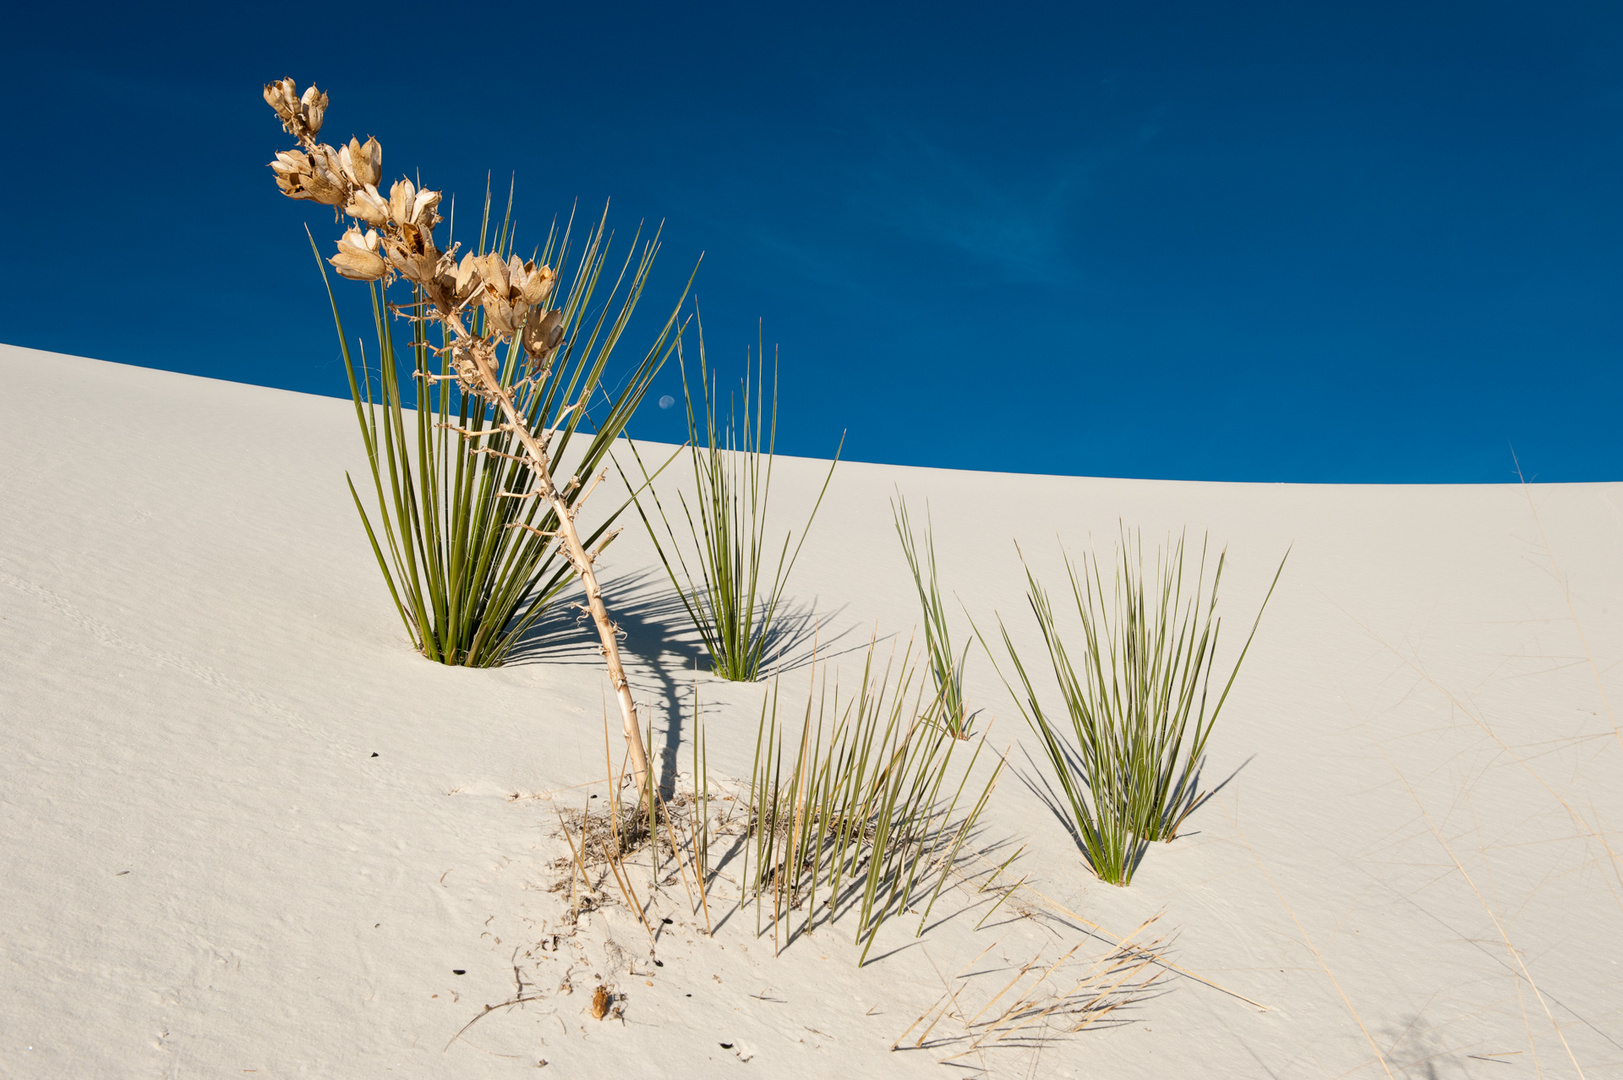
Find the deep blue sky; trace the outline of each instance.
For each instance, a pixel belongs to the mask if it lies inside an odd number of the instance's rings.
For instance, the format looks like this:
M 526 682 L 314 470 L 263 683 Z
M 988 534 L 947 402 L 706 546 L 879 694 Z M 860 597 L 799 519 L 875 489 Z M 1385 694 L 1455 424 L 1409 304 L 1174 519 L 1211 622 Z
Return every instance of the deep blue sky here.
M 705 251 L 697 287 L 712 355 L 736 378 L 759 318 L 783 357 L 782 451 L 825 456 L 848 428 L 847 456 L 868 461 L 1095 475 L 1233 480 L 1478 482 L 1512 479 L 1511 446 L 1539 480 L 1623 480 L 1623 6 L 1615 3 L 1357 3 L 681 5 L 18 5 L 7 12 L 0 62 L 8 119 L 3 189 L 13 252 L 0 272 L 0 341 L 317 393 L 346 392 L 323 296 L 302 231 L 308 222 L 326 247 L 337 231 L 315 206 L 279 197 L 264 163 L 289 143 L 258 93 L 263 82 L 286 74 L 331 92 L 325 139 L 377 135 L 387 174 L 416 173 L 471 205 L 487 174 L 517 177 L 517 217 L 534 238 L 576 198 L 590 211 L 608 199 L 623 237 L 642 220 L 667 222 L 660 268 L 643 304 L 650 323 Z M 648 402 L 634 433 L 679 438 L 678 414 Z M 653 393 L 680 393 L 673 367 Z

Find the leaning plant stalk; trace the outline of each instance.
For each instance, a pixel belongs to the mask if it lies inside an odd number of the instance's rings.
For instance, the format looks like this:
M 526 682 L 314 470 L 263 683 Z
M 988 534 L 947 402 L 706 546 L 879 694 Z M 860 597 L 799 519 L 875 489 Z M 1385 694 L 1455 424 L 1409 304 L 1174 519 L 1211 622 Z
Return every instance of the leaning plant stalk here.
M 558 523 L 557 534 L 583 586 L 589 611 L 599 636 L 608 674 L 619 704 L 635 784 L 640 791 L 646 783 L 648 764 L 635 704 L 619 652 L 616 629 L 608 613 L 594 569 L 596 553 L 589 553 L 582 543 L 575 522 L 576 509 L 566 502 L 553 480 L 547 449 L 529 428 L 514 403 L 510 390 L 502 384 L 485 350 L 470 350 L 476 373 L 475 391 L 498 406 L 510 431 L 522 444 L 540 496 L 550 504 Z M 454 341 L 471 338 L 460 319 L 429 291 L 429 295 Z
M 312 85 L 300 96 L 292 79 L 265 85 L 264 97 L 303 149 L 279 152 L 271 167 L 285 196 L 328 204 L 353 220 L 330 261 L 341 277 L 387 285 L 399 277 L 409 281 L 430 310 L 410 304 L 411 318 L 441 325 L 452 374 L 427 377 L 432 380 L 450 380 L 494 408 L 502 422 L 485 431 L 504 431 L 519 440 L 521 458 L 535 479 L 533 495 L 548 503 L 556 526 L 551 530 L 520 526 L 556 538 L 581 582 L 620 709 L 633 779 L 640 792 L 649 771 L 634 701 L 594 565 L 604 545 L 588 552 L 574 520 L 588 492 L 577 494 L 583 478 L 577 474 L 561 487 L 555 478 L 550 432 L 543 438 L 518 406 L 497 358 L 498 345 L 508 344 L 507 363 L 522 349 L 526 381 L 545 386 L 564 332 L 564 312 L 546 308 L 558 276 L 549 265 L 491 253 L 456 258 L 456 244 L 441 252 L 433 239 L 441 193 L 395 181 L 386 199 L 380 194 L 381 148 L 375 139 L 355 140 L 338 149 L 316 141 L 329 99 Z M 598 430 L 597 440 L 614 439 L 640 400 L 659 365 L 646 360 Z M 569 395 L 579 394 L 554 415 L 554 424 L 577 423 L 596 384 L 595 376 L 582 380 L 569 380 Z M 660 355 L 677 322 L 679 302 L 648 356 Z M 471 330 L 465 320 L 475 307 L 482 310 L 482 333 Z M 657 245 L 649 244 L 644 256 L 644 271 Z

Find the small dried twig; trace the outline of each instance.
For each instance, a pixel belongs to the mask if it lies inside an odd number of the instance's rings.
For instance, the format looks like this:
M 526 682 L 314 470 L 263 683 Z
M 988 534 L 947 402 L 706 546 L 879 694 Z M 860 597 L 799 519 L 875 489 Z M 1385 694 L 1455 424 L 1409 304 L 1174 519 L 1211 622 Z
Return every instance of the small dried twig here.
M 504 432 L 511 432 L 515 430 L 511 424 L 496 424 L 484 429 L 471 429 L 448 423 L 438 423 L 435 427 L 451 431 L 470 438 L 479 438 L 493 433 Z
M 486 1004 L 481 1012 L 477 1014 L 459 1029 L 447 1043 L 441 1052 L 447 1052 L 454 1043 L 470 1028 L 482 1018 L 499 1009 L 507 1008 L 527 1002 L 541 1000 L 541 994 L 525 994 L 523 981 L 518 965 L 513 965 L 513 971 L 519 992 L 513 997 L 495 1005 Z
M 561 533 L 557 530 L 544 530 L 523 522 L 512 522 L 507 525 L 508 528 L 520 528 L 543 537 L 557 537 Z

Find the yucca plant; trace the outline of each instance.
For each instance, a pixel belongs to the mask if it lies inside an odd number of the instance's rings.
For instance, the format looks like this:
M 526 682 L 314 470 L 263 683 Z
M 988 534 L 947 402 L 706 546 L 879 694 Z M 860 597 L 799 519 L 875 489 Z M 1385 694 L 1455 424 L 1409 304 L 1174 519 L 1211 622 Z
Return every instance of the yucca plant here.
M 933 524 L 927 515 L 922 557 L 911 526 L 905 501 L 898 492 L 897 499 L 892 502 L 893 520 L 912 574 L 921 605 L 928 663 L 940 701 L 939 717 L 951 735 L 959 739 L 969 738 L 971 718 L 967 712 L 963 684 L 969 646 L 967 642 L 963 651 L 955 654 L 940 592 L 933 539 Z
M 751 778 L 749 832 L 742 871 L 745 899 L 755 900 L 758 935 L 769 919 L 776 944 L 780 929 L 793 938 L 792 911 L 804 909 L 800 934 L 849 912 L 856 915 L 855 942 L 863 947 L 858 963 L 864 962 L 884 921 L 903 912 L 921 914 L 916 934 L 920 934 L 994 788 L 1003 764 L 993 769 L 966 813 L 957 813 L 982 746 L 978 746 L 963 765 L 956 787 L 947 783 L 958 741 L 939 722 L 940 696 L 928 697 L 921 685 L 915 692 L 915 666 L 910 662 L 911 644 L 897 663 L 894 650 L 880 669 L 875 644 L 870 643 L 860 682 L 844 700 L 837 682 L 830 695 L 826 673 L 821 688 L 810 696 L 798 734 L 779 724 L 776 685 L 764 699 Z
M 685 492 L 678 495 L 684 523 L 696 549 L 697 580 L 656 492 L 648 495 L 660 523 L 658 530 L 638 499 L 638 510 L 672 584 L 708 652 L 713 672 L 731 681 L 756 681 L 780 633 L 780 606 L 789 575 L 808 534 L 843 449 L 843 437 L 798 541 L 786 530 L 770 580 L 763 575 L 774 551 L 768 534 L 768 514 L 777 427 L 778 373 L 776 357 L 770 415 L 764 397 L 764 350 L 757 344 L 753 382 L 748 357 L 739 397 L 729 397 L 726 421 L 718 421 L 719 396 L 708 365 L 701 319 L 696 319 L 702 404 L 696 411 L 680 338 L 676 350 L 682 374 L 695 491 L 692 503 Z M 645 486 L 652 483 L 644 468 Z
M 619 437 L 679 334 L 680 299 L 647 354 L 612 397 L 603 392 L 603 370 L 642 290 L 659 245 L 657 236 L 630 254 L 615 286 L 628 285 L 616 313 L 612 302 L 590 315 L 587 307 L 607 257 L 607 236 L 601 223 L 588 240 L 562 307 L 550 307 L 559 278 L 548 258 L 521 260 L 507 241 L 458 257 L 455 242 L 442 249 L 434 237 L 442 195 L 402 178 L 382 196 L 382 149 L 375 138 L 335 147 L 318 141 L 329 99 L 313 85 L 300 94 L 292 78 L 266 84 L 263 96 L 300 148 L 278 152 L 271 167 L 283 195 L 329 206 L 349 224 L 330 262 L 343 278 L 370 283 L 380 344 L 394 379 L 384 378 L 385 429 L 380 438 L 357 400 L 357 414 L 368 442 L 385 530 L 384 544 L 367 524 L 374 548 L 408 628 L 457 640 L 467 611 L 489 600 L 478 567 L 483 560 L 505 565 L 470 524 L 478 519 L 555 545 L 583 589 L 620 710 L 633 777 L 639 790 L 649 770 L 635 705 L 594 564 L 606 542 L 583 536 L 574 519 L 596 482 L 591 473 Z M 459 392 L 455 425 L 447 397 L 415 400 L 419 412 L 469 441 L 468 453 L 513 462 L 528 473 L 527 486 L 473 470 L 471 495 L 456 504 L 471 459 L 406 440 L 399 380 L 388 330 L 390 313 L 413 322 L 414 378 Z M 425 597 L 458 574 L 475 585 L 451 612 L 452 589 L 445 589 L 444 618 L 398 586 L 426 580 Z M 479 500 L 488 496 L 535 502 L 541 516 L 506 519 Z M 535 585 L 522 569 L 523 544 L 505 553 L 521 565 L 506 582 L 510 594 Z M 489 634 L 490 652 L 498 654 L 512 617 Z M 394 497 L 385 496 L 376 456 L 381 445 Z M 388 287 L 405 281 L 411 298 L 390 304 Z M 545 256 L 562 258 L 568 240 L 554 236 Z M 415 451 L 417 485 L 429 484 L 425 497 L 406 473 Z M 600 394 L 607 404 L 591 423 L 586 412 Z M 577 432 L 591 436 L 579 453 L 567 443 Z
M 1086 856 L 1102 881 L 1128 885 L 1149 841 L 1174 839 L 1186 818 L 1209 796 L 1199 786 L 1206 745 L 1285 565 L 1283 558 L 1248 636 L 1214 702 L 1210 699 L 1221 621 L 1214 613 L 1226 552 L 1219 554 L 1209 591 L 1205 588 L 1208 546 L 1204 541 L 1194 586 L 1186 593 L 1184 537 L 1158 553 L 1153 580 L 1146 571 L 1141 535 L 1122 531 L 1108 602 L 1098 555 L 1084 555 L 1080 574 L 1067 554 L 1065 564 L 1083 635 L 1083 656 L 1075 664 L 1060 635 L 1048 594 L 1026 565 L 1030 603 L 1043 637 L 1069 722 L 1068 730 L 1044 707 L 1001 619 L 1003 642 L 1020 684 L 1016 702 L 1041 741 Z
M 556 544 L 557 514 L 534 494 L 534 476 L 516 451 L 516 441 L 479 396 L 462 391 L 451 374 L 443 341 L 429 343 L 421 288 L 411 290 L 407 368 L 401 368 L 383 288 L 371 285 L 378 368 L 376 394 L 364 351 L 358 371 L 329 281 L 328 293 L 372 479 L 377 518 L 369 515 L 351 476 L 345 476 L 391 597 L 416 649 L 432 661 L 474 667 L 498 666 L 573 581 L 575 572 Z M 566 454 L 582 417 L 578 411 L 556 422 L 573 380 L 595 392 L 604 365 L 638 300 L 651 259 L 621 268 L 621 281 L 633 271 L 609 328 L 583 326 L 608 253 L 606 220 L 588 232 L 560 316 L 559 356 L 543 385 L 521 383 L 517 356 L 509 352 L 498 376 L 519 398 L 527 424 L 559 428 L 555 453 Z M 516 242 L 509 209 L 498 229 L 491 230 L 488 190 L 475 255 L 512 259 Z M 572 218 L 560 232 L 553 230 L 538 256 L 543 263 L 567 263 L 571 256 Z M 596 438 L 581 456 L 577 471 L 588 475 L 599 469 L 610 442 Z M 610 511 L 584 542 L 593 545 L 607 532 L 620 511 Z M 572 508 L 584 491 L 579 485 L 563 495 Z M 599 323 L 618 298 L 612 294 L 598 312 Z M 474 317 L 474 333 L 487 334 L 482 313 Z

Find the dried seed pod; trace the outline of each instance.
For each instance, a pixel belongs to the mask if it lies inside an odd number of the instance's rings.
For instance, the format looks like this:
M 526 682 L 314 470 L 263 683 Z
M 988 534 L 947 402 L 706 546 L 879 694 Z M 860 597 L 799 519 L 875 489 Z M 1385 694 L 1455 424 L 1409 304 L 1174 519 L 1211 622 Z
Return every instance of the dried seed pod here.
M 299 102 L 295 81 L 289 77 L 279 81 L 268 83 L 264 86 L 264 98 L 281 120 L 285 131 L 291 134 L 296 134 L 294 126 L 299 120 Z
M 481 301 L 488 306 L 495 299 L 508 299 L 508 287 L 507 266 L 500 256 L 493 253 L 483 255 L 475 257 L 474 268 L 485 288 Z
M 523 274 L 519 286 L 520 296 L 525 304 L 533 306 L 541 303 L 549 296 L 556 281 L 556 275 L 550 267 L 529 262 L 523 265 Z
M 505 268 L 509 292 L 507 297 L 512 300 L 519 300 L 521 287 L 527 276 L 529 264 L 515 255 L 511 255 L 505 264 Z
M 277 159 L 270 164 L 279 187 L 286 196 L 298 199 L 310 199 L 337 206 L 347 203 L 349 196 L 348 184 L 331 167 L 334 160 L 331 154 L 331 148 L 317 145 L 309 154 L 298 150 L 278 152 Z
M 427 285 L 433 281 L 439 269 L 440 254 L 433 244 L 431 234 L 410 224 L 397 224 L 397 228 L 384 240 L 388 259 L 403 276 L 416 283 Z
M 374 187 L 381 179 L 381 147 L 375 138 L 369 138 L 364 145 L 353 138 L 338 150 L 340 167 L 345 177 L 356 187 Z
M 328 101 L 327 95 L 312 85 L 300 96 L 293 78 L 265 84 L 263 94 L 266 101 L 276 112 L 285 130 L 302 142 L 312 140 L 320 131 Z
M 478 273 L 478 256 L 470 253 L 463 258 L 456 269 L 454 279 L 454 299 L 459 304 L 466 303 L 482 283 Z
M 363 235 L 358 228 L 351 227 L 337 243 L 339 253 L 328 260 L 340 275 L 353 280 L 374 281 L 383 277 L 388 269 L 388 265 L 379 253 L 380 240 L 376 230 L 369 230 Z
M 486 314 L 486 325 L 502 339 L 510 338 L 517 333 L 528 309 L 524 306 L 499 297 L 487 297 L 482 301 Z
M 523 333 L 523 348 L 534 366 L 544 363 L 560 344 L 563 334 L 563 322 L 561 310 L 552 310 L 544 313 L 532 311 L 525 325 Z
M 309 157 L 301 151 L 278 151 L 275 160 L 270 165 L 280 190 L 290 198 L 301 199 L 312 199 L 316 197 L 308 188 L 307 183 L 312 173 L 312 169 Z
M 318 90 L 313 83 L 304 93 L 300 99 L 300 113 L 307 135 L 312 138 L 319 134 L 328 102 L 328 95 Z
M 353 189 L 349 202 L 344 207 L 344 212 L 369 224 L 379 228 L 386 227 L 390 219 L 390 205 L 371 184 Z
M 341 207 L 350 200 L 350 186 L 343 176 L 339 164 L 337 153 L 327 144 L 317 144 L 311 148 L 308 158 L 308 175 L 302 178 L 304 189 L 310 193 L 306 197 L 331 205 Z
M 390 217 L 399 226 L 409 225 L 423 232 L 430 232 L 440 219 L 435 210 L 441 198 L 441 192 L 426 190 L 417 190 L 410 180 L 400 180 L 392 185 L 389 199 Z

